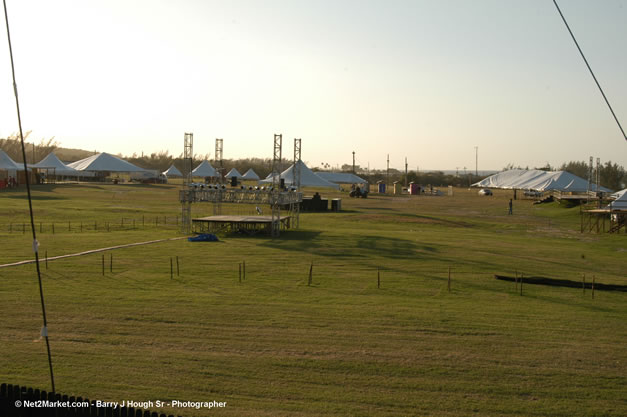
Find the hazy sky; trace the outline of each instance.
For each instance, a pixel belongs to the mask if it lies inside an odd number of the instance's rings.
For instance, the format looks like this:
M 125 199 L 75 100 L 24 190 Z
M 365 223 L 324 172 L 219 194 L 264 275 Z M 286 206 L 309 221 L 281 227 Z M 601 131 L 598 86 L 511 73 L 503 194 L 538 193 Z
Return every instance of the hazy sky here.
M 311 165 L 351 163 L 354 150 L 358 165 L 384 169 L 388 152 L 391 167 L 402 168 L 407 157 L 410 169 L 475 169 L 475 146 L 479 146 L 479 169 L 499 169 L 510 163 L 532 167 L 597 157 L 627 166 L 627 145 L 577 51 L 551 0 L 478 0 L 300 1 L 176 0 L 169 1 L 7 0 L 24 131 L 32 130 L 31 141 L 54 136 L 61 146 L 127 154 L 168 150 L 175 155 L 182 154 L 184 132 L 194 132 L 194 153 L 214 153 L 215 138 L 224 138 L 224 158 L 259 157 L 272 158 L 273 133 L 283 133 L 283 156 L 293 156 L 293 137 L 302 138 L 303 159 Z M 627 0 L 559 0 L 560 6 L 625 129 L 627 120 Z M 5 29 L 3 22 L 0 49 L 0 138 L 18 131 Z

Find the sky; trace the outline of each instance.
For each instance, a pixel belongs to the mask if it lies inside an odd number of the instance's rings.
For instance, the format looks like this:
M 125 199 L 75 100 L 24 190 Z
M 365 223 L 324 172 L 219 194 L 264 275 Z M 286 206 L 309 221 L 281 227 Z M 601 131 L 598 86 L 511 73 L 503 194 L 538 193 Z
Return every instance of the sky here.
M 478 154 L 478 170 L 498 170 L 510 164 L 529 168 L 586 160 L 591 156 L 627 167 L 627 145 L 551 0 L 378 0 L 227 0 L 120 0 L 7 0 L 23 128 L 35 142 L 54 137 L 60 146 L 126 155 L 167 151 L 176 156 L 182 154 L 184 132 L 194 132 L 194 153 L 214 155 L 216 137 L 224 139 L 224 158 L 273 158 L 273 134 L 283 134 L 283 157 L 293 158 L 293 138 L 302 138 L 302 159 L 311 166 L 352 164 L 352 151 L 360 167 L 384 169 L 389 154 L 390 167 L 404 169 L 406 157 L 410 169 L 475 170 Z M 559 0 L 559 5 L 624 128 L 627 124 L 627 0 Z M 0 35 L 0 138 L 18 131 L 5 22 Z

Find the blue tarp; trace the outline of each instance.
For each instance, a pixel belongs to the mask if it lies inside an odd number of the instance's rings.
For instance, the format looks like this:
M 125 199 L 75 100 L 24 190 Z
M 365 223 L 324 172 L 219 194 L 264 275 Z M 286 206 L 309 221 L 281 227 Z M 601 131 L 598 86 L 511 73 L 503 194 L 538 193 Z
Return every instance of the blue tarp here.
M 187 241 L 194 242 L 212 242 L 219 241 L 218 237 L 216 235 L 212 234 L 200 234 L 198 235 L 193 237 L 189 237 Z

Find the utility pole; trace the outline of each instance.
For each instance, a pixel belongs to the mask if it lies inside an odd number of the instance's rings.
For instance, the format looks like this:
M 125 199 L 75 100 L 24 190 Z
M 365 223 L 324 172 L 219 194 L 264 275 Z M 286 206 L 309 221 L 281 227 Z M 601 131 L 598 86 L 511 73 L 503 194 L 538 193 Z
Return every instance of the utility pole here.
M 353 159 L 352 170 L 353 174 L 357 173 L 355 171 L 355 151 L 352 152 Z
M 389 186 L 389 153 L 387 156 L 387 168 L 386 177 L 386 181 L 388 184 Z
M 407 157 L 405 157 L 405 187 L 407 187 L 408 183 L 407 185 L 408 177 L 407 179 L 408 173 L 408 168 Z
M 475 175 L 478 176 L 478 146 L 475 146 L 476 156 L 476 166 Z

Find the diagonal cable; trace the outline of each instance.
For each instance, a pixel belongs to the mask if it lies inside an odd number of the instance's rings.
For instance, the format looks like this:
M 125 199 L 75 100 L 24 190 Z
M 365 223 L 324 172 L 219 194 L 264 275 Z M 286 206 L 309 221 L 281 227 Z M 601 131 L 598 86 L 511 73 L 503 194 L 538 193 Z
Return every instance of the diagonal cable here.
M 50 372 L 52 391 L 54 394 L 55 390 L 54 377 L 47 326 L 47 322 L 41 276 L 38 252 L 38 242 L 36 238 L 36 232 L 33 213 L 30 185 L 30 180 L 27 165 L 26 155 L 22 128 L 20 110 L 16 81 L 14 64 L 7 11 L 6 0 L 3 0 L 5 18 L 11 65 L 14 91 L 20 135 L 21 145 L 26 181 L 30 218 L 33 240 L 33 248 L 35 255 L 36 265 L 41 303 L 43 320 L 43 326 L 41 332 L 41 336 L 45 338 L 46 343 L 48 360 Z
M 603 97 L 608 107 L 624 137 L 627 141 L 627 136 L 605 94 L 594 73 L 591 68 L 576 39 L 567 22 L 558 5 L 556 0 L 553 0 L 553 2 L 558 11 L 570 34 L 574 42 L 586 65 L 593 78 Z

